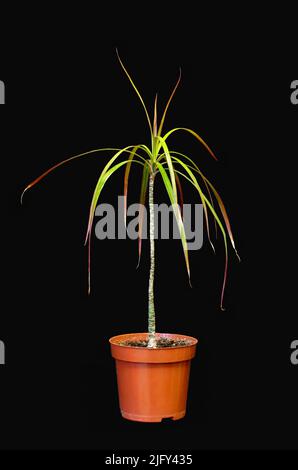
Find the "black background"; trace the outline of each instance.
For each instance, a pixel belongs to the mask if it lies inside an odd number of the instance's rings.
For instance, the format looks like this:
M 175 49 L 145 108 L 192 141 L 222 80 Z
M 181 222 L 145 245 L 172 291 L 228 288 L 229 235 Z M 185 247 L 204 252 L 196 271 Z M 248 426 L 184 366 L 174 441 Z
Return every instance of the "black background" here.
M 99 34 L 99 24 L 82 30 L 75 22 L 36 22 L 33 28 L 25 27 L 16 39 L 15 31 L 6 31 L 0 77 L 6 83 L 6 105 L 1 107 L 2 231 L 2 302 L 0 322 L 0 337 L 6 344 L 6 365 L 0 369 L 0 448 L 9 449 L 264 449 L 297 447 L 297 368 L 290 363 L 290 343 L 298 337 L 295 275 L 295 213 L 292 204 L 295 193 L 294 163 L 297 156 L 297 108 L 290 103 L 290 83 L 297 78 L 296 48 L 289 24 L 287 37 L 279 33 L 286 20 L 272 23 L 264 18 L 237 22 L 218 30 L 208 16 L 206 32 L 201 29 L 204 21 L 195 29 L 182 19 L 182 29 L 158 27 L 152 35 L 145 35 L 140 22 L 120 33 L 115 24 L 109 34 Z M 146 331 L 146 319 L 149 246 L 145 241 L 141 266 L 137 272 L 137 243 L 129 240 L 93 241 L 92 294 L 87 297 L 87 252 L 83 245 L 90 201 L 98 177 L 108 157 L 101 154 L 79 160 L 58 170 L 25 195 L 23 207 L 18 203 L 22 189 L 48 167 L 69 156 L 95 148 L 112 146 L 119 147 L 149 141 L 144 112 L 117 61 L 115 45 L 139 88 L 151 112 L 155 93 L 159 92 L 160 105 L 164 104 L 181 68 L 182 81 L 166 121 L 165 127 L 185 126 L 197 130 L 220 158 L 218 164 L 189 136 L 178 135 L 172 139 L 172 146 L 193 156 L 207 176 L 215 183 L 227 206 L 242 263 L 238 263 L 231 249 L 224 313 L 219 308 L 224 257 L 221 239 L 216 242 L 216 257 L 206 242 L 201 251 L 191 253 L 193 290 L 189 288 L 180 241 L 157 241 L 156 301 L 158 330 L 192 335 L 199 338 L 197 357 L 193 360 L 187 414 L 183 421 L 143 424 L 123 420 L 118 409 L 116 379 L 108 342 L 108 337 L 127 332 Z M 114 204 L 122 193 L 123 175 L 121 171 L 112 177 L 102 195 L 102 201 Z M 137 202 L 141 174 L 136 168 L 129 190 L 130 202 Z M 166 193 L 157 182 L 156 202 L 166 201 Z M 185 188 L 185 202 L 194 201 L 195 193 Z M 100 25 L 111 18 L 101 16 Z

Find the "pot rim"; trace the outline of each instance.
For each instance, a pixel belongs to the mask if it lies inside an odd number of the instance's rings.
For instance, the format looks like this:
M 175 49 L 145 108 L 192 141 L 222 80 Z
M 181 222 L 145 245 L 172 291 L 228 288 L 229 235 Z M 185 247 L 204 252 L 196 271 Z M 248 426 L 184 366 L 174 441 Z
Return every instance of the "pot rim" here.
M 131 333 L 116 335 L 110 338 L 109 341 L 110 344 L 123 348 L 130 349 L 152 351 L 159 351 L 166 350 L 168 351 L 178 349 L 188 348 L 194 346 L 198 343 L 198 339 L 192 336 L 173 333 L 161 333 L 157 332 L 155 336 L 162 338 L 169 338 L 186 339 L 190 341 L 190 344 L 174 346 L 172 347 L 144 348 L 146 347 L 126 345 L 120 344 L 121 339 L 129 339 L 130 337 L 143 338 L 141 339 L 148 337 L 149 333 L 147 332 L 139 332 L 137 333 Z

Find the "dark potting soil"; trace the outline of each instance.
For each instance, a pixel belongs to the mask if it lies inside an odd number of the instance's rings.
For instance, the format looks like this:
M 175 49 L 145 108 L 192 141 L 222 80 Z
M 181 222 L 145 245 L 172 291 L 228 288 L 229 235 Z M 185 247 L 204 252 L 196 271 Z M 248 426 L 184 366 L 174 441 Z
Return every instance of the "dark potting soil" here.
M 192 344 L 193 343 L 189 340 L 185 339 L 176 339 L 176 340 L 165 338 L 161 338 L 157 339 L 157 348 L 167 348 L 183 346 L 188 346 Z M 119 344 L 123 346 L 127 346 L 138 347 L 146 348 L 148 345 L 148 340 L 146 339 L 144 340 L 135 340 L 137 341 L 129 340 L 123 341 Z

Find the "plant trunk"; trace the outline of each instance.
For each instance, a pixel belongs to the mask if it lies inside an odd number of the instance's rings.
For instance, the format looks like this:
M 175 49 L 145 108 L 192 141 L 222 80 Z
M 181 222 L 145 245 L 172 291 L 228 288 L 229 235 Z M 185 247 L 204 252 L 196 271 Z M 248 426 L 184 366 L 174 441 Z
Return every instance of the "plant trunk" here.
M 155 337 L 156 329 L 155 315 L 154 296 L 154 285 L 155 263 L 155 247 L 154 234 L 155 230 L 154 217 L 154 175 L 150 173 L 149 184 L 149 200 L 150 222 L 150 274 L 149 278 L 148 301 L 148 329 L 149 337 L 148 348 L 156 348 L 156 335 Z

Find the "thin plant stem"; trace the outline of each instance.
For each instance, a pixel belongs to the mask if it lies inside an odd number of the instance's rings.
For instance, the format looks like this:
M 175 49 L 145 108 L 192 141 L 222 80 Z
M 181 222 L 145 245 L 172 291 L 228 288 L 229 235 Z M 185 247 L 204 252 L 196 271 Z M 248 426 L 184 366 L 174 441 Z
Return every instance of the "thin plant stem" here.
M 154 175 L 155 174 L 151 173 L 149 179 L 149 202 L 150 224 L 150 273 L 149 278 L 148 301 L 148 331 L 149 335 L 148 348 L 157 348 L 156 339 L 156 321 L 155 316 L 154 293 L 154 286 L 155 264 L 155 245 L 154 234 L 155 230 L 154 217 Z

